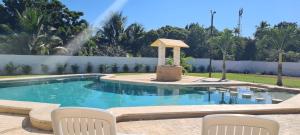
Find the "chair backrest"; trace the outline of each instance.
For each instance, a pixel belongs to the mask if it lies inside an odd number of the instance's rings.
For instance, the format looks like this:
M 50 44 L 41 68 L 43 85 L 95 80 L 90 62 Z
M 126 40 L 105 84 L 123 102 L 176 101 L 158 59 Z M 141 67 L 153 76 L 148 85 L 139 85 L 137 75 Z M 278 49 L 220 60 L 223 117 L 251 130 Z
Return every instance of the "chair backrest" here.
M 279 129 L 279 124 L 275 121 L 263 118 L 261 118 L 251 115 L 226 114 L 218 114 L 214 115 L 211 115 L 203 117 L 202 135 L 278 135 Z
M 51 114 L 53 129 L 55 135 L 116 135 L 116 118 L 110 113 L 103 110 L 98 109 L 84 108 L 61 108 L 53 111 Z

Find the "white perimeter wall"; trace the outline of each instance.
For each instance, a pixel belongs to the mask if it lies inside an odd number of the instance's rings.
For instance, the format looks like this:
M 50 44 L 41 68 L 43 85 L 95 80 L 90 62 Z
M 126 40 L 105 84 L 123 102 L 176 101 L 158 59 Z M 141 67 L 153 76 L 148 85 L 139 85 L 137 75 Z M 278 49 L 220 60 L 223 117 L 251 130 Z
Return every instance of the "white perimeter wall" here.
M 47 56 L 25 55 L 0 55 L 0 70 L 3 75 L 4 71 L 5 73 L 4 68 L 7 63 L 12 62 L 16 65 L 30 65 L 33 69 L 32 73 L 37 74 L 42 73 L 41 68 L 41 63 L 49 66 L 49 72 L 56 72 L 56 64 L 62 64 L 67 63 L 68 65 L 67 71 L 71 72 L 70 65 L 74 64 L 78 64 L 80 67 L 80 72 L 85 72 L 87 63 L 90 62 L 93 66 L 94 72 L 98 72 L 98 68 L 100 64 L 106 64 L 111 65 L 115 63 L 117 64 L 120 70 L 122 70 L 123 65 L 126 64 L 128 65 L 131 71 L 132 71 L 135 64 L 142 64 L 149 65 L 151 68 L 153 70 L 157 63 L 157 58 L 133 57 L 116 57 L 94 56 Z M 269 72 L 276 73 L 277 71 L 277 62 L 251 61 L 227 61 L 227 70 L 237 72 L 243 72 L 247 71 L 253 73 L 271 73 Z M 296 76 L 300 76 L 300 62 L 287 62 L 283 64 L 283 73 L 286 75 Z M 190 62 L 193 66 L 198 67 L 202 66 L 206 69 L 209 63 L 209 59 L 194 59 Z M 222 64 L 222 60 L 213 60 L 212 64 L 215 71 L 221 71 Z

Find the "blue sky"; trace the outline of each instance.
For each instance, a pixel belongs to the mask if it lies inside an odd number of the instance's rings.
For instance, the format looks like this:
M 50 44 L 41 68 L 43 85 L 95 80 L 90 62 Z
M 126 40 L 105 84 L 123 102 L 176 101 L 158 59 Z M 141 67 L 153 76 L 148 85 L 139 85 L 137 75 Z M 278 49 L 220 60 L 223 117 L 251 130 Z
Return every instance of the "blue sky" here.
M 128 0 L 122 9 L 123 14 L 128 17 L 127 20 L 127 25 L 134 22 L 137 22 L 143 25 L 147 30 L 154 29 L 167 25 L 182 27 L 193 22 L 197 22 L 206 27 L 210 25 L 210 15 L 209 10 L 214 9 L 217 13 L 215 16 L 215 26 L 221 30 L 225 28 L 233 28 L 237 25 L 238 15 L 238 11 L 240 8 L 244 8 L 244 14 L 242 20 L 242 35 L 247 36 L 252 36 L 255 30 L 255 26 L 259 24 L 263 19 L 273 25 L 283 21 L 297 22 L 299 25 L 300 19 L 300 0 Z M 93 23 L 97 17 L 107 9 L 115 0 L 62 0 L 63 3 L 67 5 L 70 9 L 84 12 L 84 17 L 88 22 Z

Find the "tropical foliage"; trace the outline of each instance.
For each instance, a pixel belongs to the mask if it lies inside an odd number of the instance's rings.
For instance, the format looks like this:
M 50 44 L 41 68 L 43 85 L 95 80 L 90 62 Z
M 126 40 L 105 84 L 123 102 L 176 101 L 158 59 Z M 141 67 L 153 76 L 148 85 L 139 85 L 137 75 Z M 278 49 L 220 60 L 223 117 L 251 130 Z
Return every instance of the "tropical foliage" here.
M 19 54 L 37 54 L 44 55 L 55 54 L 55 48 L 63 46 L 67 44 L 74 36 L 78 34 L 85 29 L 88 25 L 86 21 L 79 18 L 84 14 L 81 12 L 71 11 L 66 7 L 60 1 L 56 0 L 3 0 L 3 2 L 0 6 L 0 14 L 1 18 L 0 23 L 0 53 Z
M 297 28 L 296 24 L 279 24 L 278 26 L 274 26 L 276 27 L 271 29 L 270 28 L 265 31 L 266 33 L 260 41 L 259 39 L 259 43 L 262 44 L 266 44 L 270 46 L 270 48 L 274 50 L 275 55 L 279 56 L 278 57 L 277 61 L 278 61 L 277 85 L 281 86 L 283 85 L 282 80 L 282 70 L 283 54 L 285 54 L 285 51 L 289 45 L 290 46 L 297 44 Z
M 235 42 L 236 41 L 238 42 L 239 40 L 233 36 L 233 32 L 227 29 L 225 29 L 224 32 L 221 32 L 220 35 L 217 36 L 210 39 L 209 41 L 212 45 L 216 45 L 220 50 L 222 54 L 223 61 L 222 66 L 222 76 L 221 80 L 225 80 L 226 78 L 226 61 L 229 55 L 230 51 L 233 47 L 233 45 Z

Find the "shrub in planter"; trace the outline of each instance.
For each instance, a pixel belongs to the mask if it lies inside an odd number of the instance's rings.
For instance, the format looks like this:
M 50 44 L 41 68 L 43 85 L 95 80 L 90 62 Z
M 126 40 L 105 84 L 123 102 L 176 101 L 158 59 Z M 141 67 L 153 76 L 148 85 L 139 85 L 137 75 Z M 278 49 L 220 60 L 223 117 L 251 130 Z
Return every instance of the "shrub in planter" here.
M 205 67 L 203 66 L 199 66 L 199 68 L 198 69 L 200 73 L 204 73 L 205 71 Z
M 185 70 L 184 73 L 188 73 L 193 71 L 193 67 L 189 66 L 190 67 L 186 67 L 182 70 Z
M 123 72 L 129 72 L 129 68 L 127 64 L 124 64 L 123 67 Z
M 117 73 L 118 72 L 118 68 L 117 64 L 112 64 L 111 66 L 111 70 L 113 73 Z
M 89 61 L 86 68 L 86 72 L 88 73 L 92 73 L 93 69 L 93 67 L 91 63 Z
M 271 71 L 267 73 L 269 74 L 267 75 L 275 75 L 275 73 Z
M 147 73 L 150 72 L 151 68 L 149 65 L 146 65 L 145 68 L 145 70 Z
M 21 68 L 23 74 L 30 74 L 32 70 L 32 67 L 28 65 L 22 65 Z
M 192 66 L 192 71 L 193 73 L 197 72 L 197 68 L 194 66 Z
M 76 64 L 75 64 L 71 65 L 71 67 L 72 73 L 77 74 L 79 70 L 79 66 Z
M 109 67 L 107 64 L 100 64 L 99 67 L 99 72 L 101 73 L 105 73 L 109 71 L 107 71 Z
M 60 74 L 64 74 L 67 67 L 67 64 L 57 64 L 56 67 L 57 73 Z
M 46 65 L 42 64 L 41 67 L 41 69 L 43 73 L 48 73 L 49 69 L 48 65 Z
M 134 69 L 135 72 L 138 72 L 142 70 L 143 65 L 141 64 L 135 64 Z
M 212 71 L 210 72 L 218 72 L 216 68 L 213 66 L 211 68 Z M 209 72 L 209 66 L 207 66 L 206 71 Z M 221 69 L 220 72 L 222 72 Z
M 16 66 L 11 62 L 5 65 L 5 70 L 8 75 L 14 75 L 16 72 L 18 68 L 18 66 Z
M 248 70 L 244 70 L 243 73 L 245 74 L 249 74 L 251 72 Z

